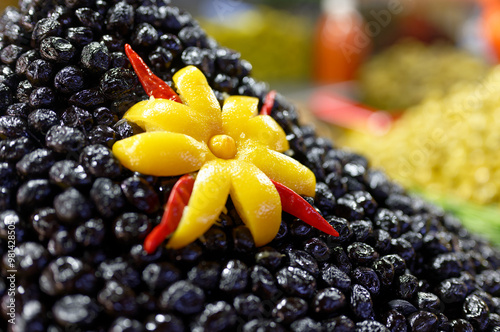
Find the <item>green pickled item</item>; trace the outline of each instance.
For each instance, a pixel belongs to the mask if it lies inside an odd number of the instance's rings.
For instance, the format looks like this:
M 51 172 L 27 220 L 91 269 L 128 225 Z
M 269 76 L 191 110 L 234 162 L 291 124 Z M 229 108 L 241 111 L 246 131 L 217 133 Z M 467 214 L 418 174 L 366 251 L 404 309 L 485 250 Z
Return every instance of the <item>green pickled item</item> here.
M 301 81 L 309 78 L 311 71 L 311 62 L 313 27 L 313 23 L 308 17 L 293 14 L 264 6 L 258 6 L 253 9 L 241 13 L 226 15 L 218 20 L 200 19 L 201 24 L 209 35 L 213 37 L 223 46 L 233 49 L 237 49 L 241 54 L 242 58 L 253 64 L 252 76 L 260 80 L 285 82 L 292 81 Z
M 475 82 L 482 79 L 487 74 L 489 67 L 483 60 L 476 57 L 451 45 L 443 43 L 436 43 L 429 46 L 414 40 L 406 40 L 391 47 L 375 56 L 361 67 L 358 76 L 363 102 L 373 107 L 384 110 L 402 111 L 421 102 L 427 98 L 444 96 L 456 82 Z

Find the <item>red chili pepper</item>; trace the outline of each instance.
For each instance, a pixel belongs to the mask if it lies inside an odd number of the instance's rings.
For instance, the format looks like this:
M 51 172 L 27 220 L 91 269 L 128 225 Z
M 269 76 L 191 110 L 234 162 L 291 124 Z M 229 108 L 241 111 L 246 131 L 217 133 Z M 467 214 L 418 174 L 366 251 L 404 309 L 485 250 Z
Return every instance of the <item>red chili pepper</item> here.
M 162 242 L 171 234 L 175 231 L 182 217 L 184 209 L 188 204 L 193 188 L 195 180 L 193 176 L 189 175 L 184 175 L 175 184 L 170 195 L 161 221 L 146 238 L 144 242 L 144 249 L 149 254 L 153 253 Z M 280 196 L 282 206 L 282 210 L 293 215 L 308 224 L 322 231 L 327 234 L 337 237 L 339 236 L 338 232 L 308 203 L 299 195 L 281 183 L 271 180 L 275 186 Z
M 144 242 L 144 248 L 148 254 L 153 253 L 160 244 L 172 233 L 176 230 L 183 214 L 184 209 L 187 205 L 192 192 L 195 180 L 192 175 L 187 174 L 181 177 L 174 186 L 167 202 L 164 214 L 161 221 L 146 238 Z
M 305 200 L 299 195 L 289 188 L 278 182 L 271 180 L 275 186 L 280 196 L 282 206 L 282 210 L 300 219 L 306 223 L 322 231 L 323 232 L 333 236 L 338 237 L 339 233 Z
M 145 91 L 148 95 L 156 98 L 167 99 L 177 102 L 182 103 L 182 102 L 178 94 L 166 83 L 161 79 L 154 74 L 139 55 L 133 50 L 129 44 L 125 44 L 125 52 L 131 63 Z
M 374 110 L 364 105 L 359 104 L 331 93 L 322 91 L 317 91 L 311 98 L 309 107 L 312 113 L 320 119 L 329 123 L 345 128 L 378 135 L 382 135 L 388 132 L 399 115 L 397 114 Z
M 266 96 L 265 100 L 260 112 L 260 115 L 270 115 L 274 105 L 277 93 L 275 90 L 271 90 Z

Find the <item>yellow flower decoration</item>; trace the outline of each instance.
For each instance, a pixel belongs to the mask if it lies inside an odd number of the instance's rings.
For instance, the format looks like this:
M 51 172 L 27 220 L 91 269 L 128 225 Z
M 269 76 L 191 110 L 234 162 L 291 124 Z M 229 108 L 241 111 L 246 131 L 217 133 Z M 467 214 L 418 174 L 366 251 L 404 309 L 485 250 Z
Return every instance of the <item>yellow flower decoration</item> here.
M 172 78 L 184 104 L 169 100 L 152 98 L 134 105 L 123 117 L 137 124 L 146 132 L 115 142 L 113 152 L 126 168 L 145 174 L 159 176 L 175 176 L 198 171 L 191 196 L 178 226 L 166 246 L 172 248 L 180 248 L 194 241 L 203 234 L 216 222 L 230 195 L 237 211 L 252 234 L 256 245 L 261 246 L 273 240 L 281 225 L 281 202 L 277 189 L 270 179 L 281 183 L 301 195 L 315 196 L 315 176 L 310 170 L 295 160 L 281 153 L 289 148 L 284 130 L 269 115 L 258 115 L 258 98 L 239 96 L 228 97 L 221 111 L 219 103 L 202 72 L 195 67 L 189 66 L 176 73 Z

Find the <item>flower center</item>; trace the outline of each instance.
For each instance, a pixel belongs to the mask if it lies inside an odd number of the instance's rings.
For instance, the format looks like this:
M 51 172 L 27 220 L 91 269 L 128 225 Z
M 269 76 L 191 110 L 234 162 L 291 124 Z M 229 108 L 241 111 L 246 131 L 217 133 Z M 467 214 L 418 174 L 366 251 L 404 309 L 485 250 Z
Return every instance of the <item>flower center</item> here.
M 237 152 L 235 142 L 233 138 L 227 135 L 216 135 L 211 138 L 208 143 L 208 147 L 215 156 L 222 159 L 230 159 L 234 158 Z

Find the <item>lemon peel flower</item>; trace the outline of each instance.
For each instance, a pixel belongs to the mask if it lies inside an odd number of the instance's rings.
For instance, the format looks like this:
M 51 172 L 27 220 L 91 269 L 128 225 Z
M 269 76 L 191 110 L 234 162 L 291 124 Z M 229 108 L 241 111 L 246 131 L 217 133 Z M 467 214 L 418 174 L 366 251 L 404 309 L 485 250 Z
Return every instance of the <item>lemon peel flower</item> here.
M 258 98 L 231 95 L 225 102 L 222 108 L 202 72 L 194 66 L 188 66 L 175 74 L 173 79 L 183 104 L 171 100 L 150 98 L 135 105 L 125 114 L 124 118 L 139 125 L 146 132 L 115 142 L 113 152 L 126 168 L 145 174 L 159 176 L 175 176 L 198 171 L 191 196 L 177 228 L 166 246 L 177 249 L 194 241 L 203 234 L 216 222 L 230 195 L 238 213 L 253 236 L 256 246 L 262 246 L 273 240 L 281 225 L 281 203 L 279 194 L 271 179 L 284 185 L 301 195 L 314 196 L 316 180 L 312 172 L 297 161 L 281 153 L 289 148 L 285 133 L 272 117 L 258 114 Z

